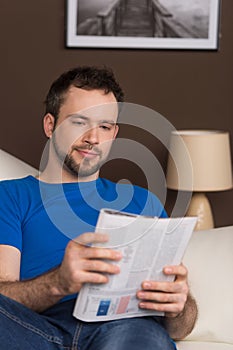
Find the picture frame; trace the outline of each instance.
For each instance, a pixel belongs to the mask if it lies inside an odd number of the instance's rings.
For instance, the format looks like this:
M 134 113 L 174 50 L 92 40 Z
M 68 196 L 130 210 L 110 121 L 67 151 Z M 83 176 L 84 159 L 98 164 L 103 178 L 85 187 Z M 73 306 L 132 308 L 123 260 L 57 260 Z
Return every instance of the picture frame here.
M 216 50 L 218 49 L 220 6 L 220 0 L 199 0 L 195 2 L 192 0 L 131 0 L 67 0 L 66 37 L 66 46 L 69 48 L 84 48 L 151 49 Z M 198 8 L 198 1 L 201 3 Z

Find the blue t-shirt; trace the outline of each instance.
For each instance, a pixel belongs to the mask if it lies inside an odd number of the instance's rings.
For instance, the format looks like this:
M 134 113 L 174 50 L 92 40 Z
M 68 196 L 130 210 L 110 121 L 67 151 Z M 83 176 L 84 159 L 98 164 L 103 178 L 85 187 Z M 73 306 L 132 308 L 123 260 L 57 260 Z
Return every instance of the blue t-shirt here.
M 95 181 L 87 182 L 56 184 L 50 184 L 42 182 L 31 176 L 25 178 L 0 182 L 0 244 L 13 246 L 21 250 L 21 260 L 20 279 L 22 280 L 35 277 L 60 264 L 64 255 L 65 248 L 69 240 L 76 237 L 85 232 L 94 231 L 100 209 L 109 208 L 132 213 L 152 216 L 167 217 L 165 210 L 156 196 L 141 187 L 124 184 L 117 184 L 105 179 L 99 178 Z

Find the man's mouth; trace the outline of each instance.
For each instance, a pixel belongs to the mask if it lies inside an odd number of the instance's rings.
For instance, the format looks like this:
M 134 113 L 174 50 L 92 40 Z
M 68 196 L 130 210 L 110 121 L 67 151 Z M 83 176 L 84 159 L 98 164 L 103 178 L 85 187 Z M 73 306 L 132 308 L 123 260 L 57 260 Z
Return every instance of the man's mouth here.
M 100 155 L 100 152 L 94 151 L 92 148 L 92 150 L 85 148 L 79 148 L 75 147 L 73 150 L 78 152 L 82 157 L 89 158 L 94 158 Z

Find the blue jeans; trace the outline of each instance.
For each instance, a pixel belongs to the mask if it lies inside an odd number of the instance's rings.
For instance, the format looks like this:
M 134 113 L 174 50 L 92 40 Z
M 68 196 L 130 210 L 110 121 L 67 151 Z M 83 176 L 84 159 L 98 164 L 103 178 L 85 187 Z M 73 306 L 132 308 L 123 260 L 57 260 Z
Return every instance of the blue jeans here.
M 162 325 L 161 318 L 145 317 L 118 320 L 114 321 L 89 323 L 79 321 L 72 316 L 75 301 L 71 300 L 57 304 L 44 312 L 39 314 L 31 310 L 7 297 L 0 295 L 0 349 L 3 350 L 103 350 L 128 350 L 132 349 L 137 350 L 174 350 L 175 346 Z

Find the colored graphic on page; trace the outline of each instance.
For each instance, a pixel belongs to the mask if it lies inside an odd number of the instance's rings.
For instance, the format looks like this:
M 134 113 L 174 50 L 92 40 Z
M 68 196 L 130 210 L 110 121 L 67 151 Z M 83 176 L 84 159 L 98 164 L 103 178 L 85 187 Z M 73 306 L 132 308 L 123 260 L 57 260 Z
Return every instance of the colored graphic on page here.
M 97 316 L 106 316 L 108 312 L 110 306 L 111 300 L 101 300 L 99 304 L 99 306 L 97 312 Z

